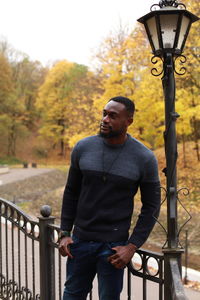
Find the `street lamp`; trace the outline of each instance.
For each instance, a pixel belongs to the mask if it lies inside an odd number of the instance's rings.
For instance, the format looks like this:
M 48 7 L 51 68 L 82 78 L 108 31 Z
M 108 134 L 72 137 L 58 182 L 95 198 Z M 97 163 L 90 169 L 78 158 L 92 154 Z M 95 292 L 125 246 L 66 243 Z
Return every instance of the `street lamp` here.
M 178 195 L 181 190 L 177 190 L 177 178 L 176 174 L 177 148 L 176 129 L 175 125 L 176 121 L 179 116 L 175 111 L 175 78 L 174 73 L 181 75 L 185 73 L 186 69 L 182 66 L 178 72 L 174 64 L 179 57 L 182 64 L 186 61 L 186 57 L 182 54 L 185 43 L 192 23 L 198 20 L 198 17 L 186 10 L 185 5 L 175 0 L 162 0 L 157 4 L 151 5 L 151 12 L 140 18 L 138 22 L 142 23 L 145 27 L 148 38 L 154 55 L 151 60 L 153 64 L 156 64 L 160 58 L 164 67 L 159 72 L 156 67 L 151 70 L 152 75 L 157 76 L 163 74 L 162 81 L 165 103 L 165 126 L 164 139 L 165 145 L 166 167 L 165 171 L 166 179 L 167 218 L 167 227 L 166 231 L 167 237 L 166 243 L 163 247 L 165 266 L 164 265 L 165 286 L 164 293 L 167 300 L 173 299 L 172 282 L 172 278 L 171 259 L 176 259 L 180 268 L 181 264 L 181 257 L 182 249 L 179 242 L 179 234 L 184 225 L 178 228 L 177 215 L 177 207 Z
M 165 53 L 173 53 L 174 55 L 178 55 L 182 53 L 189 31 L 192 23 L 198 20 L 199 18 L 187 10 L 184 4 L 169 0 L 163 0 L 158 4 L 154 4 L 151 8 L 151 12 L 140 18 L 137 22 L 144 24 L 150 44 L 152 48 L 154 55 L 161 56 Z M 157 7 L 161 8 L 158 10 L 152 10 Z

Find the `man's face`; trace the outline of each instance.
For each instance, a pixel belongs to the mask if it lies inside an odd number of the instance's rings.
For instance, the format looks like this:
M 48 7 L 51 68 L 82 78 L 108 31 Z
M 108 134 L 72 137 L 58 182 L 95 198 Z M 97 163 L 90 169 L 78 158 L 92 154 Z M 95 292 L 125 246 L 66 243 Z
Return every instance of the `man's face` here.
M 106 105 L 103 110 L 103 116 L 100 125 L 100 135 L 105 138 L 119 137 L 120 136 L 126 133 L 127 129 L 127 128 L 132 122 L 132 117 L 130 117 L 124 105 L 115 101 L 110 100 Z

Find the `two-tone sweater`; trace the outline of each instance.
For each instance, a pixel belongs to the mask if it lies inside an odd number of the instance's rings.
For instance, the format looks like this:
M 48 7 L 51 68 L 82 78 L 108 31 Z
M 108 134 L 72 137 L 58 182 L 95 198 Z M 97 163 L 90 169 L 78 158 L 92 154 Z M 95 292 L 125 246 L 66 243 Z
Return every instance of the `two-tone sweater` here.
M 83 240 L 107 242 L 128 241 L 139 247 L 146 241 L 154 225 L 159 213 L 160 203 L 160 185 L 158 173 L 157 161 L 153 152 L 136 139 L 128 135 L 124 144 L 120 145 L 112 145 L 107 143 L 105 139 L 97 135 L 85 138 L 78 142 L 74 148 L 71 155 L 71 163 L 67 181 L 63 196 L 63 200 L 61 216 L 61 229 L 68 231 L 73 230 L 74 235 Z M 129 237 L 129 232 L 134 206 L 134 197 L 138 190 L 140 187 L 142 207 L 135 226 Z

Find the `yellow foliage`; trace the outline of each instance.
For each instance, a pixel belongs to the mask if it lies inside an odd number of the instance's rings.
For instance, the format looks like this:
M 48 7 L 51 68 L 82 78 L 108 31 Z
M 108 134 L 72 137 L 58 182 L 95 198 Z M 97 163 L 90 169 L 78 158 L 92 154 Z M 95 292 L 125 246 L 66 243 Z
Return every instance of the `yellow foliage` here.
M 39 133 L 55 144 L 61 143 L 63 148 L 63 143 L 67 146 L 72 147 L 79 137 L 83 137 L 91 133 L 90 126 L 94 119 L 92 112 L 92 97 L 98 87 L 98 81 L 94 74 L 86 69 L 87 67 L 65 61 L 61 61 L 56 64 L 49 72 L 44 83 L 41 87 L 39 92 L 39 96 L 37 100 L 37 106 L 40 110 L 42 115 L 43 123 Z
M 67 146 L 72 147 L 81 138 L 97 133 L 103 108 L 109 99 L 116 96 L 125 96 L 133 100 L 136 105 L 136 111 L 133 124 L 129 129 L 129 133 L 139 139 L 145 144 L 153 149 L 163 145 L 163 131 L 165 130 L 164 111 L 164 99 L 161 78 L 151 76 L 150 70 L 154 67 L 151 62 L 150 47 L 143 27 L 139 25 L 130 33 L 120 27 L 118 32 L 107 37 L 100 47 L 96 55 L 95 60 L 99 62 L 96 74 L 92 73 L 78 65 L 65 61 L 58 62 L 49 72 L 44 83 L 40 88 L 37 106 L 42 111 L 43 123 L 40 133 L 57 143 L 62 140 Z M 181 78 L 177 77 L 177 82 L 176 109 L 181 116 L 177 123 L 177 128 L 178 136 L 189 136 L 193 133 L 194 129 L 192 124 L 200 119 L 199 78 L 200 67 L 199 60 L 200 39 L 198 33 L 199 27 L 194 23 L 185 51 L 188 56 L 188 73 Z M 190 4 L 192 11 L 198 14 L 199 9 L 198 0 L 192 0 Z M 158 68 L 162 68 L 162 63 L 160 63 Z

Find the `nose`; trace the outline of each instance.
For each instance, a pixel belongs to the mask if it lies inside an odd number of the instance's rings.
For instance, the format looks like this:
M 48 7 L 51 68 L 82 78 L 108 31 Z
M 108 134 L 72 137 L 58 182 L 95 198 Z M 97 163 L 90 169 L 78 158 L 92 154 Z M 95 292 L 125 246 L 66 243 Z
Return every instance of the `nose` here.
M 105 115 L 103 118 L 103 123 L 108 123 L 109 122 L 109 118 L 108 115 Z

